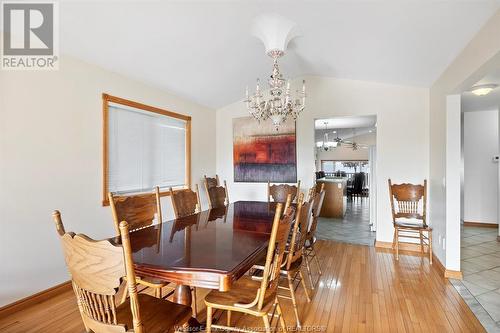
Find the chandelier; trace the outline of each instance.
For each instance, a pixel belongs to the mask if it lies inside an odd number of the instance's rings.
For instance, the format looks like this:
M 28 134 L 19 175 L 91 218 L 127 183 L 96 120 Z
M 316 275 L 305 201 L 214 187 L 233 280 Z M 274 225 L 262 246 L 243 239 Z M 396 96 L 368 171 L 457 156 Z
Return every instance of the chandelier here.
M 260 87 L 260 80 L 257 78 L 256 90 L 251 96 L 247 86 L 246 91 L 246 98 L 244 102 L 250 114 L 259 122 L 270 119 L 277 130 L 279 130 L 279 126 L 286 121 L 289 116 L 296 121 L 299 114 L 304 110 L 306 93 L 305 92 L 305 80 L 302 81 L 302 91 L 296 90 L 295 95 L 291 96 L 290 81 L 285 80 L 279 68 L 278 62 L 278 58 L 284 55 L 284 51 L 280 50 L 272 50 L 267 53 L 273 60 L 273 66 L 272 73 L 268 81 L 269 89 L 269 96 L 266 98 Z

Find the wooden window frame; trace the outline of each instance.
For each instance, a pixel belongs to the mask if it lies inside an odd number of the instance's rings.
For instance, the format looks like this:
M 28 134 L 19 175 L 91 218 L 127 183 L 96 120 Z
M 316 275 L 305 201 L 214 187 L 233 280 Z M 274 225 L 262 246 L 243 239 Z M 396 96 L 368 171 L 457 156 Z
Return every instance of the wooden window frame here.
M 103 93 L 102 95 L 103 125 L 103 172 L 102 203 L 103 206 L 109 206 L 108 192 L 109 192 L 108 184 L 109 164 L 109 104 L 110 102 L 134 108 L 141 110 L 158 114 L 173 118 L 180 119 L 186 121 L 186 151 L 185 172 L 186 170 L 185 180 L 186 186 L 180 189 L 176 189 L 175 191 L 182 190 L 185 188 L 191 188 L 191 117 L 186 115 L 181 114 L 137 102 Z M 169 190 L 164 190 L 160 192 L 160 196 L 169 196 L 170 194 Z M 139 193 L 136 195 L 150 195 L 150 193 Z

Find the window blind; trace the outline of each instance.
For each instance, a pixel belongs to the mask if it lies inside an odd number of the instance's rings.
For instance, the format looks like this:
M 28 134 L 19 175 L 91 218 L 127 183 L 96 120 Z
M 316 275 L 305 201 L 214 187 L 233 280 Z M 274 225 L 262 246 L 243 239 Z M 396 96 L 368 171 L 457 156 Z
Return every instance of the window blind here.
M 148 191 L 157 186 L 162 188 L 186 186 L 186 121 L 163 115 L 113 103 L 109 103 L 109 119 L 108 123 L 109 143 L 108 152 L 109 156 L 108 179 L 108 188 L 110 192 L 127 193 Z

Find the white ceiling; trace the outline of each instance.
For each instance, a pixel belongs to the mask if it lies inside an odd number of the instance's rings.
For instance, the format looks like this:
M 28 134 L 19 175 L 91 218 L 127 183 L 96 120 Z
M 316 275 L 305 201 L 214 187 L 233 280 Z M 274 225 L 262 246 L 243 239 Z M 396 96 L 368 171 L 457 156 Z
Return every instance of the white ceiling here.
M 106 68 L 143 81 L 214 108 L 242 99 L 246 85 L 253 87 L 256 77 L 265 78 L 270 74 L 271 64 L 260 41 L 251 35 L 250 28 L 253 17 L 265 12 L 278 13 L 296 22 L 303 35 L 290 43 L 288 52 L 282 62 L 282 69 L 286 76 L 317 75 L 429 87 L 499 6 L 499 0 L 456 1 L 452 0 L 390 1 L 217 1 L 102 1 L 98 2 L 61 0 L 60 5 L 60 25 L 61 51 Z
M 368 144 L 372 145 L 376 144 L 376 132 L 372 130 L 371 132 L 366 128 L 360 128 L 362 129 L 357 129 L 355 133 L 351 130 L 345 129 L 340 129 L 336 131 L 329 131 L 319 130 L 315 131 L 315 142 L 324 141 L 324 136 L 325 132 L 328 133 L 328 140 L 333 140 L 338 137 L 344 140 L 348 140 L 358 142 L 356 143 Z
M 376 123 L 376 116 L 355 116 L 341 117 L 337 117 L 326 119 L 315 119 L 315 129 L 319 130 L 330 129 L 338 129 L 343 128 L 347 129 L 358 128 L 371 128 L 375 127 Z
M 339 137 L 345 140 L 353 140 L 358 141 L 361 143 L 365 143 L 374 144 L 376 136 L 376 116 L 359 116 L 337 117 L 326 119 L 315 119 L 315 141 L 322 141 L 325 133 L 328 133 L 330 140 L 336 137 Z
M 494 109 L 498 109 L 500 105 L 500 69 L 498 69 L 487 75 L 472 86 L 487 84 L 497 84 L 499 87 L 495 88 L 493 91 L 486 95 L 482 96 L 477 96 L 473 94 L 469 91 L 463 93 L 461 98 L 462 106 L 462 112 L 477 111 L 482 111 Z

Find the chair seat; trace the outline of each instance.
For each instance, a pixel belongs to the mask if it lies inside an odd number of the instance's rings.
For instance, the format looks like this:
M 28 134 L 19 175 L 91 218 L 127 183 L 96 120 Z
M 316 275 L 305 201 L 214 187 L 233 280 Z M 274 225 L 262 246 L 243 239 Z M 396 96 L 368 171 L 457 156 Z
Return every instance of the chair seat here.
M 161 288 L 167 286 L 169 283 L 170 282 L 154 278 L 148 277 L 139 277 L 137 280 L 137 282 L 143 285 L 154 288 Z
M 136 282 L 141 285 L 152 288 L 162 288 L 168 285 L 169 283 L 168 281 L 164 281 L 159 279 L 147 277 L 136 277 Z M 127 281 L 126 277 L 123 277 L 124 281 Z
M 396 221 L 395 224 L 396 227 L 409 229 L 422 230 L 433 230 L 427 225 L 424 226 L 424 224 L 420 222 L 414 222 L 400 221 Z
M 148 333 L 173 332 L 175 331 L 175 326 L 180 326 L 188 322 L 192 315 L 191 308 L 183 305 L 160 299 L 144 294 L 138 294 L 139 306 L 141 320 L 144 326 L 144 331 Z M 121 324 L 126 324 L 128 329 L 133 329 L 132 315 L 130 305 L 130 299 L 128 299 L 117 307 L 117 321 Z
M 250 276 L 244 275 L 234 283 L 230 290 L 226 292 L 221 292 L 217 290 L 211 291 L 205 298 L 205 305 L 217 308 L 230 308 L 234 309 L 236 303 L 243 304 L 250 304 L 257 298 L 257 291 L 261 285 L 261 281 L 255 280 Z M 268 305 L 272 305 L 275 298 L 275 292 L 274 295 L 268 295 L 264 303 L 263 310 L 267 308 Z M 255 306 L 246 310 L 252 310 L 260 313 Z

